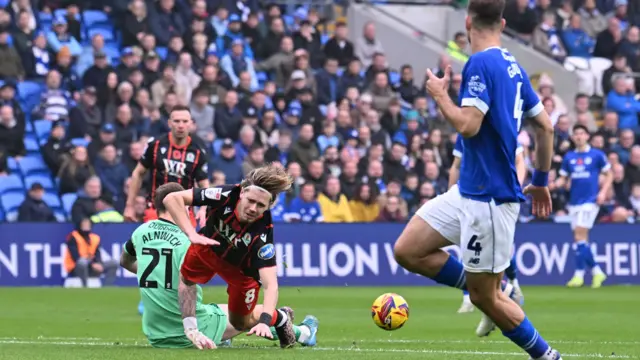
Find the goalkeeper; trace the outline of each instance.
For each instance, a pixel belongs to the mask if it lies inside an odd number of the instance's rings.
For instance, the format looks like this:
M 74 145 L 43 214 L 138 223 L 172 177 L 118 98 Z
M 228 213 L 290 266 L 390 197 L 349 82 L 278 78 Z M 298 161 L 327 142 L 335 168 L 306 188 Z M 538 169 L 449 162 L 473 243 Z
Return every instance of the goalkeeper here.
M 158 219 L 139 226 L 126 243 L 121 258 L 121 266 L 137 275 L 144 310 L 142 318 L 143 331 L 152 346 L 162 348 L 185 348 L 194 346 L 200 349 L 213 349 L 243 332 L 235 329 L 229 322 L 227 304 L 202 304 L 202 289 L 198 287 L 196 305 L 196 327 L 191 323 L 193 319 L 183 321 L 178 298 L 178 289 L 180 282 L 180 267 L 190 243 L 186 235 L 172 222 L 172 218 L 163 205 L 163 201 L 167 194 L 184 190 L 179 183 L 168 183 L 157 188 L 154 200 L 155 208 L 158 213 Z M 314 316 L 307 316 L 299 326 L 293 326 L 297 342 L 305 346 L 315 346 L 318 321 Z M 253 311 L 257 319 L 262 312 L 262 308 L 259 304 Z M 289 308 L 284 309 L 293 321 L 293 311 Z M 273 327 L 270 339 L 275 340 L 277 336 Z

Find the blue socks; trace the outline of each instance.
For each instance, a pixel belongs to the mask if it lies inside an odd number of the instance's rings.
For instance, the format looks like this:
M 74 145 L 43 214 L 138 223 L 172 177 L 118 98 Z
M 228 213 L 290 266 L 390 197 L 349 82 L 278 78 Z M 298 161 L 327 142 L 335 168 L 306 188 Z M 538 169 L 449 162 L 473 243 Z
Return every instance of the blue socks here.
M 597 265 L 596 264 L 593 254 L 589 245 L 586 241 L 582 241 L 577 243 L 577 252 L 580 252 L 585 264 L 588 268 L 592 268 Z
M 527 352 L 533 359 L 541 358 L 548 351 L 550 347 L 544 339 L 540 336 L 538 332 L 533 326 L 526 316 L 523 321 L 515 329 L 508 331 L 503 331 L 503 335 Z
M 461 262 L 453 256 L 449 256 L 448 260 L 443 266 L 440 271 L 433 279 L 435 281 L 441 284 L 456 288 L 463 290 L 466 290 L 466 278 L 463 266 Z
M 583 277 L 586 265 L 585 253 L 584 248 L 588 248 L 586 242 L 578 242 L 580 243 L 575 243 L 573 247 L 575 252 L 576 276 Z
M 509 267 L 505 270 L 505 274 L 506 276 L 509 280 L 513 280 L 516 279 L 517 275 L 517 268 L 515 256 L 511 259 Z

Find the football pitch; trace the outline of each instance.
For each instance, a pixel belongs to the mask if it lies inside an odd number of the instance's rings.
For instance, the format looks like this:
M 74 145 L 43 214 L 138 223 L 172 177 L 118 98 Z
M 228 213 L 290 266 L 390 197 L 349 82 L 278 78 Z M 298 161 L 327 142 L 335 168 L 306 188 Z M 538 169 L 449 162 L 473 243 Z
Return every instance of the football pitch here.
M 138 291 L 132 288 L 76 289 L 44 288 L 0 288 L 0 359 L 36 360 L 41 359 L 119 359 L 226 359 L 336 359 L 402 359 L 527 360 L 527 356 L 497 332 L 484 339 L 475 338 L 474 331 L 480 316 L 478 311 L 462 315 L 455 313 L 461 301 L 461 292 L 441 287 L 409 288 L 361 288 L 357 287 L 311 288 L 282 287 L 280 291 L 280 304 L 292 306 L 296 312 L 296 323 L 307 314 L 315 314 L 320 322 L 317 347 L 282 350 L 273 342 L 241 335 L 233 340 L 233 348 L 222 348 L 205 353 L 194 350 L 160 350 L 149 347 L 141 332 L 141 319 L 137 312 Z M 524 286 L 523 290 L 526 297 L 525 309 L 538 329 L 552 345 L 561 351 L 564 359 L 640 359 L 640 287 L 606 287 L 597 290 Z M 383 292 L 395 292 L 405 297 L 410 307 L 410 318 L 403 328 L 391 333 L 377 328 L 371 320 L 370 307 L 373 300 Z M 226 302 L 225 288 L 206 287 L 204 297 L 206 302 Z

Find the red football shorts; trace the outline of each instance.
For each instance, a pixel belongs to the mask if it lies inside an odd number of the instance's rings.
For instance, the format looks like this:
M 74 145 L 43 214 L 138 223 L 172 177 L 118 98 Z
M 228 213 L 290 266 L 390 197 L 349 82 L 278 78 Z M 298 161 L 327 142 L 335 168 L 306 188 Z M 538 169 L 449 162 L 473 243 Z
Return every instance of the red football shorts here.
M 145 210 L 143 218 L 143 222 L 145 223 L 154 220 L 158 219 L 158 216 L 156 211 L 154 207 L 150 207 Z M 194 212 L 193 213 L 193 208 L 190 208 L 188 212 L 191 222 L 195 229 L 196 226 L 197 228 L 197 223 Z
M 197 245 L 193 244 L 189 248 L 183 262 L 181 269 L 181 273 L 184 278 L 192 282 L 199 284 L 206 284 L 217 274 L 227 283 L 228 303 L 229 312 L 239 315 L 244 316 L 251 314 L 258 301 L 260 285 L 256 280 L 243 274 L 239 268 L 231 265 L 219 257 L 209 246 Z

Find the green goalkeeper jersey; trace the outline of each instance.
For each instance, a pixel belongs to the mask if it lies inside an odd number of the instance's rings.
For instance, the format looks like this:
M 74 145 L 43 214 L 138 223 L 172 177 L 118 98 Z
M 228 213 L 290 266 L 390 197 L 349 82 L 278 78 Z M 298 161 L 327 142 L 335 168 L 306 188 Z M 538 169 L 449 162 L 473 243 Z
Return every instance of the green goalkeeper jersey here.
M 180 271 L 181 265 L 191 242 L 178 226 L 166 220 L 160 219 L 143 224 L 136 229 L 125 246 L 125 250 L 128 254 L 137 257 L 137 278 L 144 309 L 142 322 L 144 333 L 151 343 L 172 338 L 185 338 L 185 347 L 190 345 L 184 334 L 181 311 L 179 305 L 178 292 Z M 226 315 L 216 306 L 202 304 L 202 290 L 197 284 L 197 297 L 196 314 L 200 331 L 210 336 L 216 343 L 220 341 L 221 334 L 226 326 Z

